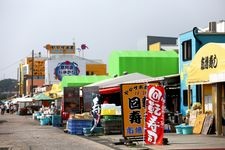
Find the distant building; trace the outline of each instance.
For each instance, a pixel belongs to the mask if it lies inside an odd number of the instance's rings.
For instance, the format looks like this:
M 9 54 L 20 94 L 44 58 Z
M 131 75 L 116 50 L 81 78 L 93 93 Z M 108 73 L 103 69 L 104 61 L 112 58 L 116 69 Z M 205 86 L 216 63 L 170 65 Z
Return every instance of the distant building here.
M 126 50 L 128 51 L 113 51 L 110 56 L 109 59 L 109 75 L 112 76 L 116 75 L 119 76 L 124 74 L 125 73 L 134 73 L 136 72 L 144 74 L 152 77 L 156 77 L 174 74 L 176 74 L 179 72 L 178 67 L 178 56 L 177 52 L 170 50 L 172 51 L 130 51 Z
M 28 57 L 24 59 L 22 63 L 20 64 L 19 71 L 19 94 L 20 96 L 25 95 L 30 95 L 32 87 L 32 73 L 33 75 L 33 88 L 41 86 L 44 84 L 45 72 L 45 62 L 46 58 L 42 57 L 41 58 L 41 53 L 38 53 L 38 55 L 35 55 L 33 60 L 32 57 Z M 34 61 L 34 63 L 32 66 L 32 61 Z M 32 71 L 33 69 L 33 73 Z
M 162 50 L 178 50 L 177 42 L 177 38 L 175 37 L 169 37 L 153 36 L 147 36 L 147 50 L 151 50 L 155 51 Z
M 51 85 L 58 83 L 62 80 L 63 76 L 71 76 L 102 75 L 107 75 L 106 70 L 106 64 L 104 64 L 99 60 L 91 60 L 81 57 L 75 55 L 76 51 L 75 44 L 71 45 L 52 45 L 48 44 L 44 47 L 47 49 L 47 58 L 41 56 L 40 52 L 39 54 L 34 56 L 34 63 L 32 66 L 32 57 L 26 57 L 23 61 L 19 66 L 19 78 L 18 76 L 19 84 L 19 96 L 26 95 L 30 95 L 32 89 L 44 86 Z M 32 69 L 33 71 L 33 88 L 31 87 L 32 83 Z
M 106 64 L 103 64 L 101 61 L 97 60 L 90 60 L 79 56 L 75 56 L 76 50 L 74 42 L 73 45 L 52 45 L 48 44 L 44 47 L 47 49 L 48 57 L 47 55 L 47 59 L 45 62 L 45 84 L 48 85 L 58 83 L 62 80 L 63 76 L 75 76 L 96 75 L 106 75 Z

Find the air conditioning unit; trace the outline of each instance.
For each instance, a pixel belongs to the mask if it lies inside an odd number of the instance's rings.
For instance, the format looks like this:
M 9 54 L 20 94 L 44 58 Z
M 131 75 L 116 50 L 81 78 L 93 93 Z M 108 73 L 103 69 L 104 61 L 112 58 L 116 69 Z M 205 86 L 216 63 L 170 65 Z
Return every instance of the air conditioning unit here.
M 209 32 L 216 32 L 216 28 L 217 24 L 216 22 L 209 22 Z

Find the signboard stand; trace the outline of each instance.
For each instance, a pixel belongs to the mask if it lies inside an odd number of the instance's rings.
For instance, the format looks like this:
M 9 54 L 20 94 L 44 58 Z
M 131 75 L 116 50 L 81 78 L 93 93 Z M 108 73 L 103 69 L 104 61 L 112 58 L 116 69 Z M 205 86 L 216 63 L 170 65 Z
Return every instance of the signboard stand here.
M 121 99 L 123 126 L 123 135 L 124 139 L 120 139 L 120 141 L 115 144 L 134 145 L 133 141 L 134 142 L 142 141 L 146 144 L 153 144 L 164 145 L 168 144 L 168 139 L 163 137 L 164 135 L 164 112 L 165 98 L 164 100 L 165 92 L 164 87 L 160 86 L 149 85 L 142 83 L 133 83 L 129 84 L 121 84 Z
M 143 141 L 143 137 L 136 137 L 134 138 L 127 138 L 119 139 L 119 142 L 114 142 L 115 145 L 121 145 L 132 146 L 137 145 L 137 144 L 133 142 Z
M 210 114 L 206 116 L 204 122 L 203 127 L 201 133 L 202 134 L 206 135 L 209 134 L 211 130 L 213 125 L 214 117 L 212 114 Z
M 145 102 L 147 89 L 147 85 L 143 83 L 137 83 L 133 84 L 122 84 L 121 87 L 121 100 L 123 124 L 123 135 L 125 142 L 126 143 L 130 143 L 130 141 L 142 141 L 143 139 L 144 127 L 145 115 L 144 117 L 145 109 Z

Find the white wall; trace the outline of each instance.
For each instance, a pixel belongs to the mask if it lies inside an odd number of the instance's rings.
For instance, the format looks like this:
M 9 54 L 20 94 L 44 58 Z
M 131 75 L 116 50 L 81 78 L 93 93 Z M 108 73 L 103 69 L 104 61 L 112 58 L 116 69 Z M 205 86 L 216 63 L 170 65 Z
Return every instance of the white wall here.
M 55 80 L 55 76 L 54 72 L 56 67 L 57 67 L 58 63 L 61 63 L 67 61 L 74 62 L 78 64 L 78 68 L 80 69 L 80 74 L 78 75 L 86 75 L 86 60 L 82 59 L 81 58 L 74 55 L 57 55 L 59 56 L 52 57 L 49 59 L 45 61 L 45 84 L 50 84 L 59 83 L 60 81 L 56 79 Z

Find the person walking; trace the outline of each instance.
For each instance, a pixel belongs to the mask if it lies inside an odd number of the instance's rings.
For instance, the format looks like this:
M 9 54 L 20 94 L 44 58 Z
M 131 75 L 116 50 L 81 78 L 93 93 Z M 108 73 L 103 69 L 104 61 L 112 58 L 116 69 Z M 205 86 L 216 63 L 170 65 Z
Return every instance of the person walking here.
M 5 103 L 6 112 L 9 113 L 9 103 L 7 103 L 9 102 Z
M 13 104 L 10 103 L 9 106 L 9 110 L 10 114 L 11 114 L 15 113 L 13 111 Z
M 4 104 L 1 104 L 0 108 L 1 110 L 1 115 L 4 115 L 5 111 L 5 107 Z

